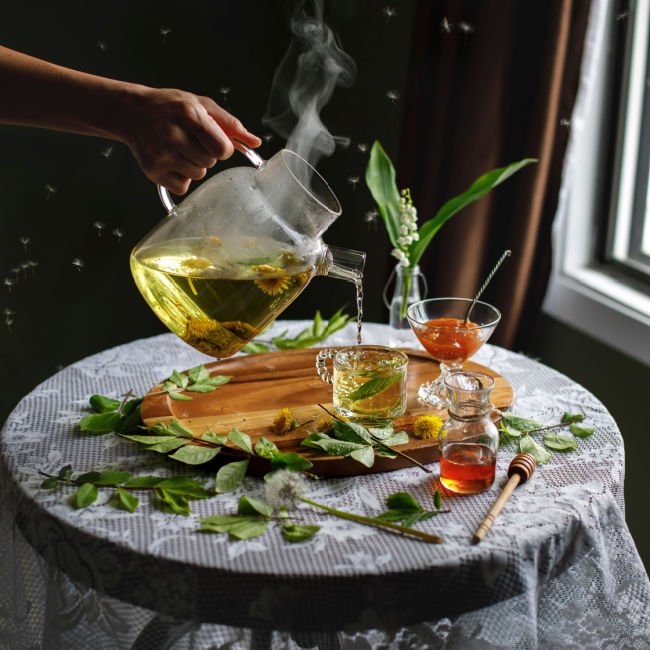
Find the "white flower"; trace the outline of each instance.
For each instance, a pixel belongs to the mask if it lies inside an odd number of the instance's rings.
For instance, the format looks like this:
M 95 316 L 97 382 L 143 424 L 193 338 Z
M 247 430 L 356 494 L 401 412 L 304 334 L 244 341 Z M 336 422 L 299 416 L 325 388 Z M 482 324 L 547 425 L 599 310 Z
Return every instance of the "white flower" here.
M 265 489 L 265 501 L 276 510 L 284 507 L 288 510 L 293 510 L 302 497 L 307 493 L 307 485 L 305 479 L 299 472 L 284 469 L 276 471 L 266 482 Z
M 400 265 L 405 266 L 409 266 L 409 260 L 406 254 L 401 250 L 396 248 L 391 251 L 391 255 L 395 257 L 399 261 Z
M 399 229 L 400 234 L 405 235 L 407 235 L 409 231 L 409 229 L 407 225 L 401 225 Z

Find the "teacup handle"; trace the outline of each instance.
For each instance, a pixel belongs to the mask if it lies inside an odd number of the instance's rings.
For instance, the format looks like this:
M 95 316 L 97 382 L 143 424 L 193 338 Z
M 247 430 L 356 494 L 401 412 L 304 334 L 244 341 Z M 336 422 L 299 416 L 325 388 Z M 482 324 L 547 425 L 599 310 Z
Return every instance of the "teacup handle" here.
M 333 379 L 332 374 L 327 370 L 326 363 L 327 359 L 333 359 L 337 351 L 337 350 L 328 348 L 320 351 L 316 358 L 316 367 L 319 377 L 328 384 L 333 384 Z

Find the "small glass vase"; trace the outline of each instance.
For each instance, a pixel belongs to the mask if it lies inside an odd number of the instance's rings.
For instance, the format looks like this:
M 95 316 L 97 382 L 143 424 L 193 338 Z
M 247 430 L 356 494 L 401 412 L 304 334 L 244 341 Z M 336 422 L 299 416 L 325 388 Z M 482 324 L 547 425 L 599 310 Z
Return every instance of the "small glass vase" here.
M 399 264 L 394 267 L 384 288 L 383 297 L 384 303 L 389 311 L 389 347 L 397 347 L 412 346 L 414 338 L 406 313 L 408 307 L 426 297 L 428 290 L 427 282 L 418 265 L 406 267 Z M 394 275 L 395 277 L 392 299 L 388 300 L 388 291 Z M 422 293 L 420 289 L 420 281 L 422 285 Z

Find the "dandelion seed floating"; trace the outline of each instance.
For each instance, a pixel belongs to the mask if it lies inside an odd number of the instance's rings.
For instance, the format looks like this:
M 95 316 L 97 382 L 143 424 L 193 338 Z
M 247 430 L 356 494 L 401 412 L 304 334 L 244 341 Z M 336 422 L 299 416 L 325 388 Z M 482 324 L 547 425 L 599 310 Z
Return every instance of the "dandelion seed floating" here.
M 14 273 L 15 278 L 16 280 L 21 269 L 20 266 L 16 266 L 11 268 L 11 272 Z
M 395 90 L 388 90 L 386 93 L 386 97 L 394 104 L 398 101 L 400 97 L 399 93 Z
M 448 19 L 444 16 L 440 24 L 440 28 L 442 33 L 450 34 L 452 30 L 453 26 L 453 24 L 449 23 Z
M 162 37 L 163 41 L 163 45 L 166 45 L 166 41 L 167 37 L 171 32 L 171 29 L 167 27 L 162 27 L 159 29 L 159 33 Z
M 102 51 L 106 51 L 107 47 L 107 43 L 103 41 L 97 41 L 98 48 Z
M 379 214 L 378 211 L 373 209 L 374 210 L 367 211 L 364 216 L 364 221 L 370 225 L 373 225 L 376 229 Z
M 5 308 L 3 311 L 3 315 L 6 316 L 13 316 L 15 313 L 13 309 L 9 308 Z
M 82 270 L 85 266 L 85 262 L 80 258 L 75 258 L 72 260 L 72 264 L 80 273 Z
M 357 149 L 362 153 L 366 153 L 368 150 L 368 144 L 366 143 L 358 143 L 357 145 Z
M 464 39 L 464 43 L 467 44 L 467 38 L 469 34 L 473 33 L 474 27 L 470 24 L 465 21 L 461 21 L 458 26 L 459 30 L 463 33 Z
M 101 232 L 105 229 L 106 225 L 104 222 L 100 221 L 96 221 L 93 223 L 93 227 L 97 230 L 98 237 L 101 237 Z
M 24 235 L 19 238 L 20 243 L 23 245 L 25 252 L 27 252 L 27 246 L 30 242 L 30 238 Z
M 560 126 L 562 127 L 569 128 L 571 123 L 569 119 L 565 118 L 561 118 L 559 122 Z
M 225 102 L 227 101 L 227 98 L 230 92 L 230 88 L 226 86 L 223 86 L 219 88 L 219 92 L 221 93 L 222 97 L 222 101 Z
M 115 228 L 112 232 L 112 233 L 117 239 L 119 243 L 123 237 L 125 233 L 120 229 L 119 228 Z
M 7 286 L 8 291 L 10 292 L 12 291 L 12 287 L 15 285 L 15 281 L 11 278 L 9 278 L 5 277 L 3 283 L 6 288 Z
M 45 184 L 45 188 L 47 192 L 47 197 L 46 197 L 48 200 L 57 193 L 58 189 L 54 186 L 50 184 Z
M 111 155 L 113 150 L 113 146 L 109 146 L 107 147 L 101 151 L 101 155 L 106 158 L 108 159 Z
M 383 15 L 386 17 L 386 22 L 390 21 L 390 19 L 395 18 L 393 17 L 397 16 L 397 12 L 395 8 L 390 6 L 385 6 L 382 10 Z
M 616 17 L 616 21 L 624 20 L 624 19 L 628 18 L 629 14 L 629 11 L 624 11 L 622 12 L 617 14 Z
M 10 335 L 11 333 L 12 335 L 12 327 L 11 327 L 14 322 L 14 318 L 10 315 L 6 315 L 4 319 L 8 329 Z
M 35 270 L 38 266 L 38 261 L 29 259 L 31 260 L 27 260 L 26 264 L 32 269 L 32 273 L 33 275 L 35 274 Z
M 351 183 L 353 191 L 356 189 L 356 186 L 359 182 L 361 177 L 354 175 L 350 176 L 349 176 L 347 180 L 350 185 Z

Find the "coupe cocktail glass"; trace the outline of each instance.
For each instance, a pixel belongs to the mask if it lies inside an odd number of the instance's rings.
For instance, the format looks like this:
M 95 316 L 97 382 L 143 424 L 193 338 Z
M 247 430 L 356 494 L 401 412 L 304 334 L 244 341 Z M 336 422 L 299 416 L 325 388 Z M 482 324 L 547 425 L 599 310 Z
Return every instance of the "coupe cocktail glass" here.
M 445 408 L 449 403 L 444 382 L 445 377 L 449 372 L 460 370 L 464 362 L 472 356 L 490 337 L 501 317 L 500 312 L 494 307 L 482 301 L 476 301 L 467 319 L 468 310 L 472 303 L 472 299 L 456 298 L 436 298 L 419 301 L 410 306 L 407 311 L 407 316 L 412 329 L 422 345 L 432 358 L 440 363 L 440 375 L 434 380 L 427 381 L 419 387 L 418 394 L 420 399 L 437 408 Z

